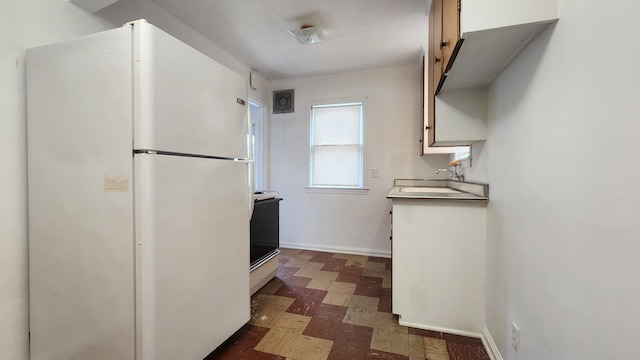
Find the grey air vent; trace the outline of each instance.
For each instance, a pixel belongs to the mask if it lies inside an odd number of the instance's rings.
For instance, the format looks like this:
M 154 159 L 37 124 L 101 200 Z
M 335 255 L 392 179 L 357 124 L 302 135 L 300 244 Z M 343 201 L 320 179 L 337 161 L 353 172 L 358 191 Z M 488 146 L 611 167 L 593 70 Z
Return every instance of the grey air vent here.
M 277 90 L 273 92 L 273 114 L 288 113 L 294 113 L 294 89 L 288 89 L 286 90 Z

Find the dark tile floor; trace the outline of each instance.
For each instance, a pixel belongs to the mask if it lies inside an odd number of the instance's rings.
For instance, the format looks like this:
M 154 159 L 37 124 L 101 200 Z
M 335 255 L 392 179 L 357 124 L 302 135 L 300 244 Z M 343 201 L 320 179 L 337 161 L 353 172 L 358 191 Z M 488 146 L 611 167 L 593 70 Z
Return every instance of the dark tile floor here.
M 479 339 L 459 336 L 401 326 L 391 311 L 391 259 L 303 250 L 282 249 L 277 276 L 252 297 L 252 315 L 250 321 L 204 360 L 223 359 L 299 359 L 303 360 L 330 359 L 358 360 L 365 359 L 490 360 Z

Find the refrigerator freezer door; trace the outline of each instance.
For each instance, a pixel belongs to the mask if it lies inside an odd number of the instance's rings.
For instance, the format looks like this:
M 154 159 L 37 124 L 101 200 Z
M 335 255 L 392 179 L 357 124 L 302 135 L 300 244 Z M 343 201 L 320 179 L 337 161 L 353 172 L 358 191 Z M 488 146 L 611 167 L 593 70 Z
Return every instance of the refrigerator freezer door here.
M 31 360 L 134 359 L 134 273 L 132 164 L 131 145 L 131 39 L 129 30 L 120 28 L 66 42 L 27 50 L 27 102 L 29 214 L 29 251 Z
M 137 315 L 138 358 L 151 360 L 202 359 L 249 320 L 250 310 L 249 279 L 249 229 L 247 167 L 245 163 L 232 161 L 160 155 L 136 154 L 134 159 L 136 184 L 135 204 L 136 216 L 137 301 L 140 311 Z
M 249 158 L 247 145 L 249 129 L 246 79 L 208 57 L 148 23 L 138 22 L 133 24 L 134 53 L 134 93 L 136 100 L 134 129 L 135 133 L 134 145 L 135 149 L 166 151 L 244 159 Z

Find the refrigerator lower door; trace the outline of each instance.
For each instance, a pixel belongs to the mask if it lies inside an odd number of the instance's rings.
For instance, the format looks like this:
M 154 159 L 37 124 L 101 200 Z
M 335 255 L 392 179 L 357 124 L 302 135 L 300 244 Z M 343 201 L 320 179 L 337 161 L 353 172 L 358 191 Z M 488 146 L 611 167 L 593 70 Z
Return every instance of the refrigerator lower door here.
M 199 360 L 207 355 L 250 319 L 249 272 L 249 228 L 247 166 L 241 162 L 161 155 L 135 154 L 135 163 L 136 303 L 137 360 Z

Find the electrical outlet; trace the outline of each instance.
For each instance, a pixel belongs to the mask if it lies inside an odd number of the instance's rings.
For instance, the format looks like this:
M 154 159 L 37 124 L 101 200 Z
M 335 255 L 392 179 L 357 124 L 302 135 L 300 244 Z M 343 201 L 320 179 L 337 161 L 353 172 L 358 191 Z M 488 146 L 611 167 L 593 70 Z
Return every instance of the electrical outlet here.
M 378 178 L 379 176 L 379 169 L 377 168 L 372 168 L 372 178 Z
M 512 322 L 512 345 L 513 347 L 516 351 L 518 354 L 520 351 L 520 330 L 516 324 Z

